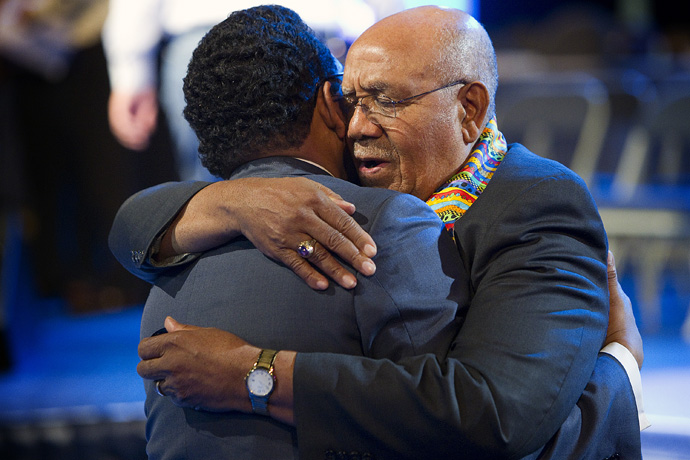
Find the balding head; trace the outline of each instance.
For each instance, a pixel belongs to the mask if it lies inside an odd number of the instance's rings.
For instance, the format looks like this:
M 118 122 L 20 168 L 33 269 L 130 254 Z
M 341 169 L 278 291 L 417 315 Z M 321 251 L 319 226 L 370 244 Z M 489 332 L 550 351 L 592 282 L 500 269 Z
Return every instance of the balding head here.
M 485 31 L 477 21 L 462 11 L 430 7 L 421 7 L 404 11 L 380 21 L 362 34 L 349 50 L 343 80 L 343 95 L 351 114 L 348 133 L 361 182 L 365 185 L 390 188 L 426 199 L 463 165 L 493 112 L 493 96 L 496 85 L 495 59 L 492 45 Z
M 470 15 L 460 10 L 429 6 L 423 6 L 406 10 L 383 19 L 368 29 L 356 40 L 351 49 L 355 51 L 360 46 L 377 47 L 392 61 L 402 64 L 406 62 L 410 64 L 403 67 L 431 82 L 438 84 L 459 79 L 471 81 L 480 81 L 486 85 L 490 95 L 491 105 L 487 113 L 487 119 L 494 115 L 494 99 L 498 81 L 498 77 L 495 52 L 491 41 L 484 27 Z

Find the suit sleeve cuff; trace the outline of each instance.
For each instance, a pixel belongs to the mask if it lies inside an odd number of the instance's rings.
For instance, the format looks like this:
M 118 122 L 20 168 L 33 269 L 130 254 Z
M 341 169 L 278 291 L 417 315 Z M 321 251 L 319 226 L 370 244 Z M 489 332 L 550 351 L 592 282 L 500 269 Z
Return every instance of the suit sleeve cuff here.
M 601 351 L 610 355 L 616 359 L 621 364 L 625 370 L 632 388 L 637 406 L 639 422 L 641 431 L 647 428 L 651 425 L 644 411 L 642 390 L 641 375 L 638 367 L 637 362 L 629 350 L 622 345 L 616 342 L 612 342 L 604 347 Z
M 201 255 L 198 253 L 184 253 L 161 260 L 157 256 L 160 249 L 161 242 L 163 238 L 164 232 L 161 232 L 153 241 L 148 252 L 147 261 L 150 266 L 157 268 L 167 268 L 188 263 L 194 260 Z

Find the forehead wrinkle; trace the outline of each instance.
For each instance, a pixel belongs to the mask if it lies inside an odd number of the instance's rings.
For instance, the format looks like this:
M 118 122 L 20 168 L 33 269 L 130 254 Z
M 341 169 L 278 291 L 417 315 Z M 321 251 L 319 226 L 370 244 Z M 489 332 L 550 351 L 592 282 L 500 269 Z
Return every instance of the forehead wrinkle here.
M 357 79 L 361 89 L 370 94 L 385 94 L 394 98 L 400 98 L 408 96 L 416 91 L 426 90 L 426 86 L 435 82 L 438 78 L 433 60 L 429 59 L 429 52 L 433 52 L 432 47 L 424 47 L 427 51 L 421 54 L 411 51 L 412 47 L 408 39 L 391 40 L 376 47 L 376 55 L 385 56 L 374 63 L 366 58 L 361 61 L 369 61 L 366 66 L 362 66 Z
M 423 67 L 417 70 L 401 73 L 383 63 L 379 63 L 371 66 L 364 71 L 360 71 L 357 76 L 351 76 L 352 83 L 348 82 L 343 84 L 343 95 L 353 95 L 361 92 L 367 95 L 375 95 L 398 96 L 402 97 L 413 91 L 415 86 L 423 85 L 426 80 L 425 76 L 428 75 L 427 68 Z
M 377 80 L 369 82 L 359 83 L 358 85 L 364 92 L 368 93 L 372 93 L 376 94 L 384 92 L 390 87 L 389 83 L 383 81 Z M 343 86 L 343 94 L 349 95 L 354 94 L 357 92 L 353 86 L 352 88 Z
M 384 93 L 390 88 L 390 84 L 384 81 L 378 80 L 374 80 L 369 82 L 365 81 L 360 84 L 361 89 L 368 94 L 379 94 Z
M 371 62 L 363 56 L 360 57 L 356 64 L 349 61 L 346 65 L 345 73 L 351 82 L 344 83 L 343 88 L 344 93 L 352 94 L 357 92 L 356 88 L 360 89 L 367 94 L 379 94 L 389 89 L 390 83 L 380 77 L 381 73 L 381 67 L 387 67 L 386 59 Z M 357 70 L 352 72 L 348 72 L 347 64 L 350 64 L 350 68 L 356 68 Z

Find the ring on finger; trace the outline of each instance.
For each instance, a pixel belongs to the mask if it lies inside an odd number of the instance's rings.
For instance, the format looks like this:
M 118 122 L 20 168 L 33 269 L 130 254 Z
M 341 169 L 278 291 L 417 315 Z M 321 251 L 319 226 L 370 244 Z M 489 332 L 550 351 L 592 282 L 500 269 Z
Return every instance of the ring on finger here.
M 309 241 L 303 241 L 298 245 L 297 249 L 297 253 L 303 258 L 307 259 L 313 255 L 315 248 L 316 241 L 317 240 L 313 239 Z
M 155 383 L 155 389 L 158 395 L 159 395 L 162 397 L 166 397 L 166 396 L 162 391 L 160 387 L 160 385 L 163 380 L 156 380 Z

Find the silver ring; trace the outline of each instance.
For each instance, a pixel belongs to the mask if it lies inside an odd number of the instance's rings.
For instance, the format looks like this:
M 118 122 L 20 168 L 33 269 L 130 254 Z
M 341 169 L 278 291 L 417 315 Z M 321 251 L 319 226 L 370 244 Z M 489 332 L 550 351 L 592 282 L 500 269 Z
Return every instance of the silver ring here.
M 298 245 L 297 249 L 297 253 L 303 258 L 307 259 L 313 255 L 315 247 L 316 240 L 314 239 L 308 241 L 303 241 Z
M 155 383 L 155 389 L 159 396 L 160 395 L 162 397 L 166 397 L 166 395 L 161 391 L 160 386 L 160 385 L 163 380 L 156 380 Z

